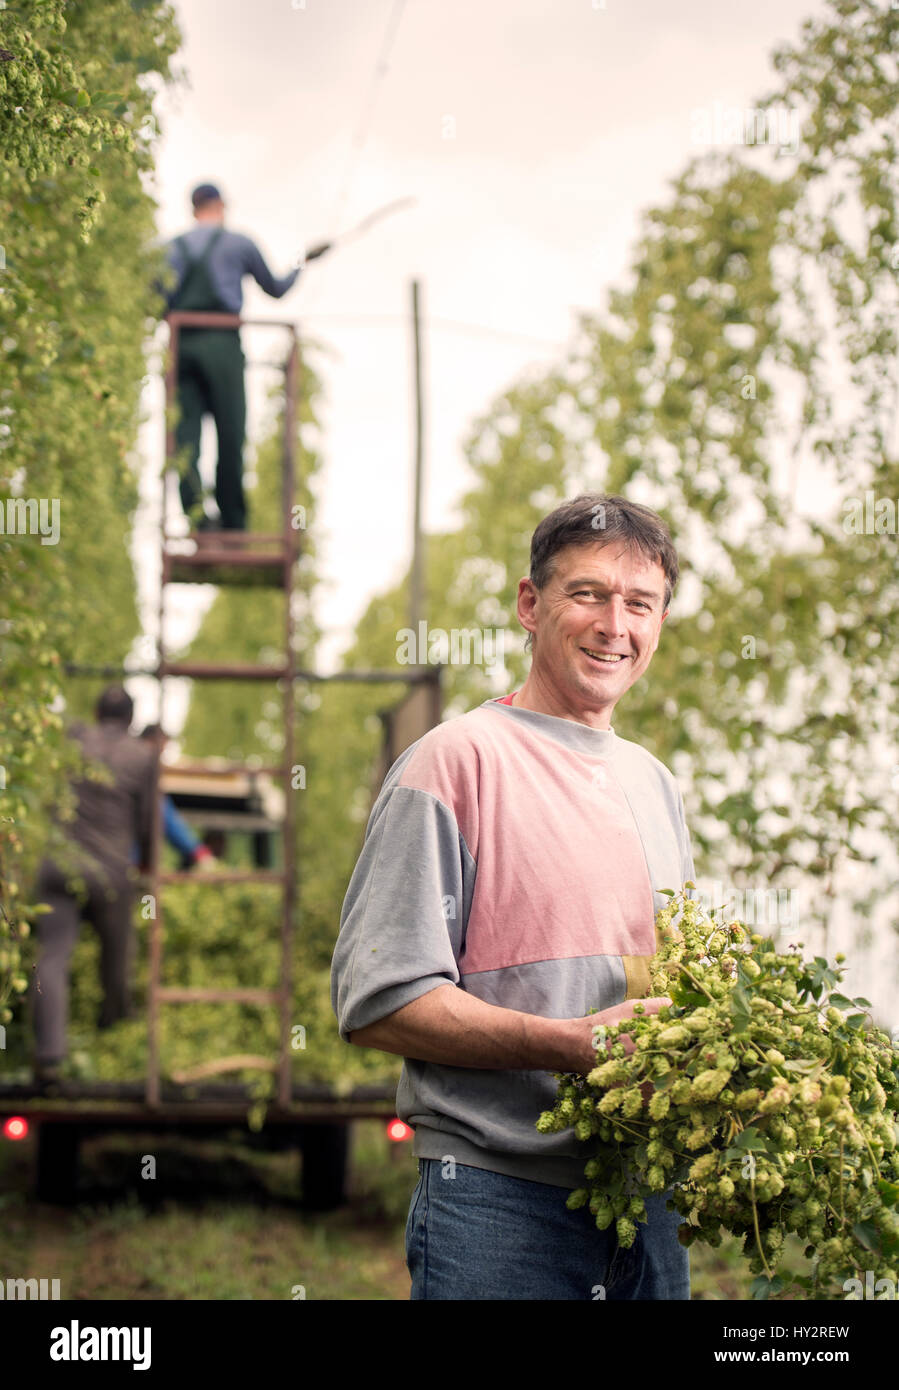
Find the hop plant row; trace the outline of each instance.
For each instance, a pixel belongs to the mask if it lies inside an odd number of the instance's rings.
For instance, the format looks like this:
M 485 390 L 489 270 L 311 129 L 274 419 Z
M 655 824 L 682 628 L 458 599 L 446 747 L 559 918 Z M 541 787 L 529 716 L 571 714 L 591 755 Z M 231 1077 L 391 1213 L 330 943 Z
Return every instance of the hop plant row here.
M 637 1002 L 633 1019 L 596 1031 L 597 1066 L 586 1075 L 561 1073 L 555 1107 L 541 1115 L 536 1126 L 544 1134 L 571 1129 L 589 1148 L 584 1185 L 569 1195 L 568 1207 L 588 1210 L 601 1230 L 614 1224 L 620 1246 L 632 1245 L 650 1194 L 668 1193 L 668 1206 L 683 1217 L 678 1237 L 686 1247 L 698 1240 L 718 1247 L 725 1232 L 740 1238 L 754 1275 L 753 1296 L 766 1297 L 787 1287 L 780 1273 L 789 1231 L 803 1241 L 811 1272 L 792 1281 L 807 1297 L 844 1298 L 843 1283 L 867 1270 L 895 1291 L 899 1276 L 899 1055 L 886 1034 L 871 1023 L 868 1001 L 840 994 L 842 955 L 833 969 L 824 958 L 803 959 L 799 943 L 784 952 L 740 922 L 724 923 L 688 896 L 689 884 L 655 918 L 660 948 L 653 960 L 651 993 L 673 1001 L 651 1016 Z M 621 1039 L 626 1033 L 634 1044 L 629 1053 Z

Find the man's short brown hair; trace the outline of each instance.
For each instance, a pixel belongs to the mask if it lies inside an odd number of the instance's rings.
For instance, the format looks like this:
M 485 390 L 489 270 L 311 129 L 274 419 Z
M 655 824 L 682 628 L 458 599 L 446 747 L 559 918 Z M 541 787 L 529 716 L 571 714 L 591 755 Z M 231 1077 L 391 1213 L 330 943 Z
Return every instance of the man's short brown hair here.
M 664 609 L 668 608 L 679 574 L 678 558 L 667 526 L 659 515 L 646 506 L 616 495 L 591 493 L 580 495 L 562 504 L 540 522 L 532 536 L 530 555 L 530 579 L 538 590 L 543 589 L 553 575 L 555 553 L 571 545 L 605 544 L 619 542 L 642 553 L 648 560 L 661 564 L 665 575 Z
M 95 716 L 98 721 L 111 721 L 121 724 L 126 728 L 130 726 L 133 715 L 133 701 L 122 685 L 111 685 L 104 690 L 98 698 L 95 707 Z

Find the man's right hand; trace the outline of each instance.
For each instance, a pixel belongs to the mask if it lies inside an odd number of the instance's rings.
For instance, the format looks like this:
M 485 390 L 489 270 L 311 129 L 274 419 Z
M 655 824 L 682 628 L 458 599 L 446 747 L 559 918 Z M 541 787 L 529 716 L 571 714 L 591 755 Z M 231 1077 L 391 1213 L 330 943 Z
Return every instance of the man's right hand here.
M 566 1069 L 586 1074 L 598 1064 L 593 1038 L 593 1031 L 600 1025 L 609 1026 L 634 1017 L 634 1004 L 642 1003 L 645 1014 L 655 1014 L 664 1006 L 673 1003 L 668 996 L 641 999 L 630 999 L 603 1011 L 572 1021 L 572 1046 L 571 1065 Z M 624 1046 L 628 1055 L 634 1051 L 633 1039 L 627 1033 L 617 1038 Z

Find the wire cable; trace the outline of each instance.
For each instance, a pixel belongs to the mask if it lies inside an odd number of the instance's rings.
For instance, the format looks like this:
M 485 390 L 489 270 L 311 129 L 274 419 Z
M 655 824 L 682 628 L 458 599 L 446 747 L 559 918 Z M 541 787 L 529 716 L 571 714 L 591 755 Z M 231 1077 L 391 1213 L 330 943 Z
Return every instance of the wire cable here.
M 334 207 L 328 240 L 332 240 L 336 236 L 361 152 L 367 140 L 378 87 L 388 70 L 388 60 L 404 11 L 406 0 L 394 0 L 378 56 L 351 143 Z
M 504 330 L 481 324 L 471 323 L 438 317 L 427 319 L 428 331 L 434 328 L 454 330 L 478 336 L 518 341 L 526 341 L 557 350 L 564 350 L 568 343 L 514 330 Z M 408 324 L 408 316 L 395 313 L 353 313 L 302 311 L 301 321 L 313 320 L 330 321 L 341 323 L 385 323 Z

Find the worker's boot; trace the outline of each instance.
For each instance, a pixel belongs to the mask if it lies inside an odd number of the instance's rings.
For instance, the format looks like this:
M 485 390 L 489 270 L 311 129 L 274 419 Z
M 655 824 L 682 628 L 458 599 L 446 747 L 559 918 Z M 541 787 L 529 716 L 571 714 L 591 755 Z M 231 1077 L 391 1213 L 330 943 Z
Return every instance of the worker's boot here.
M 189 537 L 194 540 L 198 548 L 208 548 L 217 546 L 220 534 L 217 522 L 204 513 L 192 528 Z

